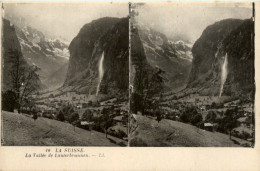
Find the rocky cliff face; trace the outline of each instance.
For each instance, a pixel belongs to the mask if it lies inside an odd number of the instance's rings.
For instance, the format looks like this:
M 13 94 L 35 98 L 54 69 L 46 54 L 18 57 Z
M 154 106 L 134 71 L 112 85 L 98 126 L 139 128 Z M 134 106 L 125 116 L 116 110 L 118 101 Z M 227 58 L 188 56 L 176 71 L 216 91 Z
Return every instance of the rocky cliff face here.
M 101 56 L 104 51 L 104 60 L 103 64 L 104 68 L 104 75 L 101 84 L 100 89 L 100 93 L 105 94 L 113 94 L 116 92 L 121 91 L 127 94 L 128 82 L 128 19 L 126 18 L 121 19 L 117 18 L 112 18 L 106 17 L 93 21 L 82 28 L 79 33 L 72 41 L 69 47 L 70 55 L 68 70 L 65 82 L 63 86 L 75 91 L 82 92 L 89 94 L 94 94 L 96 91 L 98 83 L 98 67 Z
M 2 61 L 2 91 L 12 89 L 12 82 L 10 74 L 10 72 L 14 69 L 12 68 L 14 60 L 11 59 L 12 56 L 10 54 L 11 51 L 16 51 L 22 54 L 21 46 L 16 33 L 15 26 L 11 24 L 9 20 L 3 19 L 3 26 L 2 53 L 3 56 Z M 21 67 L 22 65 L 25 69 L 29 67 L 29 65 L 23 55 L 21 55 Z M 39 84 L 41 84 L 39 79 Z
M 2 90 L 6 90 L 11 89 L 11 80 L 9 72 L 11 70 L 11 66 L 7 64 L 10 63 L 9 54 L 8 54 L 10 50 L 17 50 L 20 52 L 21 52 L 21 48 L 16 34 L 14 26 L 12 25 L 11 24 L 9 20 L 3 19 L 3 31 L 2 48 L 3 48 L 2 51 L 3 58 L 2 59 Z
M 221 49 L 222 53 L 226 53 L 228 57 L 228 73 L 226 81 L 223 92 L 225 94 L 238 94 L 249 93 L 253 95 L 255 90 L 255 86 L 254 75 L 255 72 L 254 65 L 254 23 L 252 20 L 248 19 L 243 21 L 243 22 L 239 27 L 234 30 L 224 39 L 222 48 Z
M 142 45 L 144 48 L 145 55 L 149 64 L 153 67 L 158 67 L 164 71 L 165 71 L 164 78 L 165 76 L 165 86 L 166 90 L 173 90 L 186 85 L 191 67 L 191 62 L 192 58 L 191 51 L 191 47 L 188 46 L 188 44 L 182 41 L 172 41 L 167 38 L 164 34 L 149 28 L 142 26 L 137 27 L 139 33 Z
M 251 91 L 254 86 L 254 66 L 253 37 L 253 21 L 249 20 L 226 19 L 207 27 L 203 32 L 201 36 L 195 43 L 192 49 L 193 58 L 191 71 L 187 88 L 194 88 L 204 94 L 211 95 L 218 95 L 220 90 L 222 68 L 226 54 L 227 56 L 228 65 L 227 78 L 224 87 L 223 95 L 235 95 L 242 92 L 244 88 L 248 88 L 247 92 Z
M 55 88 L 61 85 L 65 81 L 58 78 L 54 78 L 57 80 L 56 82 L 48 80 L 53 78 L 56 71 L 61 67 L 68 62 L 69 53 L 67 45 L 61 41 L 57 39 L 47 39 L 43 33 L 33 28 L 27 26 L 23 27 L 19 27 L 15 26 L 15 28 L 21 47 L 22 52 L 27 62 L 31 65 L 37 65 L 40 69 L 39 74 L 40 78 L 45 85 L 49 88 Z

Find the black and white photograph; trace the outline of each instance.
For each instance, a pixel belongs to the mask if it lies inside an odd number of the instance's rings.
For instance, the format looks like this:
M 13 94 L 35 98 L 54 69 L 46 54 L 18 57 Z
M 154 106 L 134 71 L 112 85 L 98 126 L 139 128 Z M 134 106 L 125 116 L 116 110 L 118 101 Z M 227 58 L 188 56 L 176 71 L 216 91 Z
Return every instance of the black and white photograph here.
M 3 3 L 2 34 L 2 65 L 1 100 L 2 104 L 1 123 L 2 128 L 1 145 L 6 146 L 81 146 L 180 147 L 254 147 L 255 139 L 255 119 L 254 110 L 255 94 L 254 3 L 166 3 L 90 2 L 87 3 Z
M 106 2 L 89 2 L 87 3 L 3 3 L 2 34 L 2 79 L 1 86 L 2 98 L 1 126 L 2 124 L 1 142 L 2 146 L 127 146 L 128 131 L 127 122 L 128 124 L 129 96 L 128 86 L 129 82 L 129 17 L 129 8 L 128 3 Z
M 0 30 L 1 74 L 0 133 L 1 138 L 0 149 L 0 171 L 10 170 L 14 171 L 57 170 L 65 171 L 74 170 L 87 170 L 100 171 L 107 170 L 146 171 L 177 170 L 234 171 L 241 170 L 260 171 L 259 119 L 260 93 L 257 89 L 260 83 L 260 33 L 260 2 L 254 1 L 218 0 L 191 1 L 187 0 L 166 1 L 158 0 L 149 1 L 101 0 L 78 0 L 0 1 Z
M 254 3 L 249 3 L 178 3 L 130 3 L 130 40 L 131 44 L 130 63 L 130 111 L 129 142 L 130 146 L 148 147 L 254 147 L 255 124 L 254 117 L 255 84 L 254 53 Z

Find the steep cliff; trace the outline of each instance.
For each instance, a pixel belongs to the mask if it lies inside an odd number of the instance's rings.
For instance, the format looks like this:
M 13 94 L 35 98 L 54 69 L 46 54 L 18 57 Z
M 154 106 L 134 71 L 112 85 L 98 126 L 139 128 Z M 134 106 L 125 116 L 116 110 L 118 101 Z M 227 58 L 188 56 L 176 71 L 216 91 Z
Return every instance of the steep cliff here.
M 225 85 L 224 84 L 223 93 L 226 94 L 238 94 L 249 93 L 253 95 L 255 90 L 254 71 L 255 73 L 254 64 L 254 22 L 249 19 L 244 21 L 238 28 L 234 30 L 227 36 L 223 42 L 222 52 L 227 54 L 228 58 L 228 73 Z
M 12 25 L 11 24 L 9 20 L 3 19 L 3 30 L 2 49 L 2 57 L 3 55 L 2 62 L 2 90 L 12 89 L 11 84 L 11 78 L 9 73 L 11 69 L 10 61 L 11 63 L 11 61 L 9 57 L 9 51 L 12 50 L 16 50 L 20 52 L 21 54 L 21 49 L 15 30 L 14 26 Z
M 200 38 L 195 43 L 192 49 L 193 58 L 191 71 L 187 88 L 195 88 L 201 93 L 208 95 L 219 95 L 221 84 L 221 77 L 223 70 L 223 65 L 226 55 L 227 57 L 227 77 L 223 87 L 223 95 L 237 95 L 242 93 L 247 88 L 246 92 L 250 92 L 254 86 L 254 64 L 253 39 L 253 21 L 249 20 L 226 19 L 209 26 L 204 30 Z
M 95 20 L 90 23 L 83 26 L 79 33 L 72 41 L 69 47 L 70 55 L 68 71 L 66 77 L 63 87 L 67 87 L 71 90 L 82 92 L 89 94 L 93 94 L 96 92 L 98 83 L 98 67 L 101 56 L 104 51 L 104 59 L 103 63 L 104 69 L 104 75 L 101 84 L 100 89 L 100 93 L 105 94 L 113 94 L 119 91 L 127 93 L 128 83 L 128 19 L 126 18 L 121 19 L 117 18 L 112 18 L 106 17 L 96 20 Z
M 21 47 L 16 33 L 15 26 L 11 24 L 9 20 L 3 19 L 3 25 L 2 54 L 3 55 L 2 62 L 2 91 L 8 90 L 12 90 L 13 88 L 12 79 L 10 73 L 11 72 L 15 69 L 13 66 L 15 61 L 13 58 L 12 60 L 13 54 L 10 54 L 10 52 L 15 51 L 22 55 L 19 56 L 20 65 L 19 66 L 24 68 L 23 72 L 24 71 L 30 66 L 27 62 L 22 53 Z M 40 81 L 39 79 L 37 80 L 41 88 L 43 88 L 43 86 Z

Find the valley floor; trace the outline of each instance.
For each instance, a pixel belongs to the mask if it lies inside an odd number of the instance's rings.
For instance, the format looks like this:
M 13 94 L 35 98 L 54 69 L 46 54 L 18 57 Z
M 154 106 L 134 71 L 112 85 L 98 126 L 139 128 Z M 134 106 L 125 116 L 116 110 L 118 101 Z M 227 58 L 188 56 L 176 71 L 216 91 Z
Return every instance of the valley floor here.
M 45 118 L 41 117 L 34 121 L 30 116 L 25 115 L 21 114 L 2 111 L 2 145 L 7 146 L 126 146 L 127 142 L 109 135 L 107 139 L 104 133 L 93 131 L 89 131 L 76 127 L 74 132 L 74 128 L 71 124 Z
M 188 147 L 239 147 L 239 145 L 235 144 L 234 141 L 240 144 L 247 143 L 247 141 L 232 137 L 232 140 L 229 139 L 229 135 L 224 134 L 216 132 L 211 132 L 203 130 L 191 125 L 179 122 L 166 119 L 162 119 L 159 123 L 154 119 L 139 115 L 133 115 L 132 122 L 131 131 L 132 133 L 130 139 L 130 146 L 154 146 L 161 147 L 165 146 Z

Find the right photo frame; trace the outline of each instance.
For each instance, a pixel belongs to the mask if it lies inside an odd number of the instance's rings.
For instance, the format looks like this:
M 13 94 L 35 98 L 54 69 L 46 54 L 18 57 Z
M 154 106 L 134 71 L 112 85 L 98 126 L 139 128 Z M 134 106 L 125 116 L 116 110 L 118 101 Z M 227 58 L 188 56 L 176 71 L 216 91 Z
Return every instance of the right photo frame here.
M 129 73 L 130 91 L 129 140 L 129 146 L 146 147 L 254 147 L 255 137 L 255 115 L 254 111 L 255 93 L 255 72 L 254 63 L 255 59 L 254 42 L 254 3 L 180 3 L 163 2 L 159 3 L 129 3 L 130 25 Z

